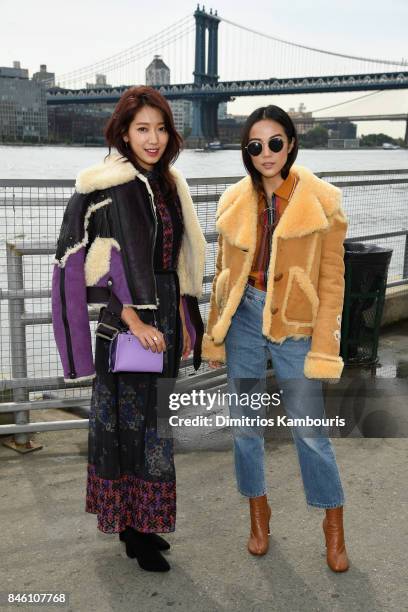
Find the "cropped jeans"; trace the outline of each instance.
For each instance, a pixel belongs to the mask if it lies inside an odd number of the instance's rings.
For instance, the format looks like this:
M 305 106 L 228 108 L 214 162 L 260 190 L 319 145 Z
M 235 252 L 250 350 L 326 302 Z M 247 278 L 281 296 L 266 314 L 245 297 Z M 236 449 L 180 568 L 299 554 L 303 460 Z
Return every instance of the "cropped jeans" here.
M 247 426 L 243 417 L 265 417 L 265 408 L 256 409 L 241 400 L 237 397 L 261 397 L 252 394 L 265 393 L 267 359 L 271 359 L 287 418 L 304 418 L 308 415 L 312 420 L 325 418 L 324 404 L 321 381 L 305 378 L 303 371 L 305 358 L 311 344 L 311 338 L 292 339 L 288 338 L 281 343 L 271 342 L 262 333 L 262 318 L 266 293 L 247 284 L 243 297 L 233 318 L 225 340 L 228 386 L 228 392 L 233 394 L 229 401 L 230 419 L 239 419 L 233 427 L 235 469 L 238 489 L 243 496 L 254 497 L 266 494 L 264 463 L 264 445 L 263 426 Z M 291 434 L 296 446 L 307 505 L 324 508 L 332 508 L 344 505 L 344 496 L 333 447 L 324 427 L 312 424 L 291 427 Z

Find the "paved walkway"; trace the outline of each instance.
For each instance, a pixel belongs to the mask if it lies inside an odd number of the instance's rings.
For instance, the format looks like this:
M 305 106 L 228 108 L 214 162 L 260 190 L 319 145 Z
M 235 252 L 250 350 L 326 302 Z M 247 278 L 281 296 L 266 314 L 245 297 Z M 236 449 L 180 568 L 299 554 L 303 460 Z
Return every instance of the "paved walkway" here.
M 172 547 L 167 557 L 173 569 L 165 575 L 148 574 L 139 569 L 137 561 L 126 558 L 124 547 L 115 535 L 104 535 L 95 529 L 96 518 L 83 512 L 87 441 L 87 430 L 41 433 L 44 449 L 23 457 L 0 445 L 0 561 L 1 591 L 26 592 L 68 592 L 70 605 L 64 609 L 79 612 L 137 611 L 156 612 L 171 609 L 187 612 L 238 611 L 340 612 L 401 612 L 407 609 L 408 491 L 407 461 L 408 441 L 402 438 L 376 439 L 350 438 L 333 440 L 346 494 L 345 527 L 351 567 L 346 574 L 334 575 L 325 564 L 325 550 L 321 527 L 322 511 L 306 507 L 294 446 L 289 440 L 268 440 L 266 454 L 269 494 L 272 510 L 270 551 L 264 558 L 254 558 L 245 551 L 249 525 L 247 504 L 235 490 L 231 450 L 190 452 L 177 454 L 178 496 L 177 531 L 168 537 Z M 382 337 L 382 358 L 389 367 L 397 355 L 400 371 L 406 371 L 406 336 L 392 329 Z M 15 610 L 17 606 L 5 606 L 4 610 Z M 222 448 L 230 444 L 224 438 Z M 23 606 L 31 610 L 44 608 Z

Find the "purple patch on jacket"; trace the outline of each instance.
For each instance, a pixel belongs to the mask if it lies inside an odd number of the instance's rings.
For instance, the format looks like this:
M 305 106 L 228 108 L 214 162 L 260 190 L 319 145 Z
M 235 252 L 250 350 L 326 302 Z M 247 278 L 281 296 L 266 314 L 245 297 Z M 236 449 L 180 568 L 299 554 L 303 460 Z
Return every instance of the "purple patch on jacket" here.
M 184 297 L 182 297 L 182 302 L 185 319 L 185 322 L 188 333 L 190 337 L 191 345 L 191 350 L 193 350 L 195 345 L 196 339 L 196 331 L 191 321 L 188 306 Z
M 64 378 L 74 380 L 78 378 L 90 376 L 95 373 L 92 350 L 92 345 L 88 314 L 84 267 L 85 249 L 83 246 L 80 250 L 70 255 L 67 260 L 63 271 L 56 264 L 54 269 L 52 291 L 52 313 L 54 332 L 64 371 Z M 72 348 L 73 372 L 69 361 L 69 354 L 68 350 L 69 340 Z M 66 321 L 64 324 L 64 303 L 66 312 Z
M 59 353 L 64 373 L 64 377 L 67 377 L 69 372 L 68 355 L 67 351 L 65 331 L 62 316 L 62 307 L 60 295 L 61 268 L 57 265 L 55 263 L 53 271 L 51 297 L 52 295 L 52 319 L 54 336 Z
M 121 253 L 113 246 L 111 250 L 110 267 L 109 272 L 102 276 L 94 286 L 99 287 L 107 287 L 107 280 L 111 277 L 113 281 L 112 289 L 122 304 L 132 304 L 132 300 L 126 278 Z

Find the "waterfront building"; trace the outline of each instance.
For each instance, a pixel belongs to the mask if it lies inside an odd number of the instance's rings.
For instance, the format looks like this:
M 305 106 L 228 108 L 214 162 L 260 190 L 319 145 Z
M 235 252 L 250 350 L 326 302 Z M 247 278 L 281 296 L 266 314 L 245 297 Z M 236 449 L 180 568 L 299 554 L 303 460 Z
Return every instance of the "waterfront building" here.
M 218 120 L 218 127 L 219 139 L 222 144 L 239 144 L 241 139 L 241 135 L 244 123 L 244 119 L 241 117 L 229 115 L 228 117 Z
M 220 102 L 218 106 L 218 120 L 228 119 L 227 108 L 227 102 Z
M 112 85 L 108 84 L 107 83 L 107 79 L 106 75 L 102 74 L 96 74 L 95 77 L 95 83 L 86 83 L 86 89 L 110 88 L 112 88 Z
M 160 55 L 155 55 L 152 61 L 146 69 L 145 74 L 146 85 L 153 86 L 157 86 L 166 85 L 170 84 L 170 69 L 163 60 Z
M 348 121 L 333 121 L 331 122 L 326 122 L 322 124 L 328 129 L 329 139 L 351 139 L 355 140 L 357 137 L 357 125 Z
M 61 106 L 56 105 L 48 107 L 48 118 L 49 142 L 55 143 L 96 144 L 103 145 L 105 142 L 104 133 L 104 129 L 115 107 L 115 103 L 107 103 L 81 104 L 72 104 Z M 95 83 L 86 83 L 87 90 L 94 90 L 100 88 L 112 88 L 107 82 L 106 74 L 95 74 Z
M 191 133 L 192 121 L 192 103 L 187 100 L 177 100 L 169 102 L 172 109 L 172 111 L 176 128 L 179 133 L 186 138 Z
M 43 64 L 40 67 L 40 71 L 33 74 L 32 78 L 34 81 L 38 81 L 44 83 L 48 89 L 55 86 L 55 73 L 49 72 L 47 70 L 47 65 Z
M 349 138 L 351 139 L 343 138 L 328 138 L 328 149 L 359 149 L 359 138 Z
M 22 69 L 19 61 L 14 61 L 12 67 L 0 67 L 0 77 L 15 78 L 28 79 L 29 76 L 28 69 Z
M 298 134 L 301 135 L 306 133 L 313 128 L 315 124 L 313 123 L 312 116 L 312 112 L 306 112 L 306 107 L 304 103 L 300 103 L 297 112 L 294 107 L 289 108 L 288 113 L 291 118 L 295 121 L 296 129 Z
M 28 69 L 21 69 L 20 62 L 15 61 L 12 67 L 0 67 L 0 142 L 47 142 L 48 132 L 46 94 L 46 86 L 39 80 L 29 80 Z
M 185 137 L 187 137 L 191 131 L 192 123 L 192 105 L 191 101 L 185 100 L 175 100 L 169 102 L 173 115 L 176 128 L 179 133 Z M 170 84 L 170 69 L 159 55 L 155 55 L 152 61 L 145 70 L 146 85 L 153 86 L 160 86 Z
M 104 133 L 104 129 L 113 111 L 114 104 L 92 105 L 87 105 L 71 104 L 73 105 L 55 106 L 49 106 L 48 111 L 48 120 L 49 142 L 54 143 L 77 144 L 88 144 L 103 145 L 105 142 Z

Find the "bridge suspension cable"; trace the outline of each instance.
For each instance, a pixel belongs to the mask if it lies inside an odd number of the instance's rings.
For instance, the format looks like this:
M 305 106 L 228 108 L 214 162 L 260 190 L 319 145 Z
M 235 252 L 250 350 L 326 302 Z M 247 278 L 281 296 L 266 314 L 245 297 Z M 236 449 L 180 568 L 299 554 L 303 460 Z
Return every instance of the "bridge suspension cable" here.
M 81 89 L 93 82 L 96 74 L 105 74 L 107 84 L 113 87 L 145 83 L 145 71 L 154 55 L 160 55 L 171 72 L 170 84 L 192 83 L 197 45 L 202 50 L 198 60 L 205 63 L 198 73 L 220 81 L 244 81 L 239 86 L 242 90 L 251 88 L 249 81 L 259 81 L 260 89 L 264 88 L 263 80 L 268 80 L 274 88 L 276 79 L 286 79 L 288 90 L 293 86 L 292 79 L 306 79 L 313 77 L 319 87 L 324 85 L 323 78 L 349 75 L 351 80 L 362 75 L 369 80 L 372 73 L 379 73 L 379 83 L 384 73 L 391 73 L 388 77 L 399 79 L 406 78 L 399 72 L 405 72 L 408 62 L 363 57 L 330 51 L 289 41 L 273 35 L 264 33 L 222 17 L 217 16 L 221 21 L 218 31 L 218 46 L 213 47 L 214 31 L 205 30 L 202 37 L 203 24 L 207 29 L 207 20 L 215 18 L 201 10 L 194 14 L 200 35 L 195 39 L 196 24 L 192 15 L 187 15 L 161 31 L 109 57 L 56 77 L 57 84 L 68 89 Z M 208 66 L 214 61 L 219 64 L 207 74 Z M 198 22 L 199 15 L 204 21 Z
M 146 58 L 152 58 L 154 53 L 162 55 L 165 50 L 187 37 L 191 38 L 195 28 L 191 15 L 188 15 L 162 30 L 152 37 L 147 38 L 128 48 L 109 57 L 94 63 L 56 77 L 56 82 L 61 86 L 66 87 L 70 86 L 83 87 L 86 81 L 95 79 L 95 73 L 103 73 L 111 80 L 113 85 L 126 84 L 133 82 L 144 82 L 144 72 L 146 65 L 135 66 L 137 62 Z M 128 80 L 122 80 L 125 76 L 123 72 L 126 67 L 132 68 L 127 70 L 126 76 Z M 177 67 L 182 62 L 174 62 L 173 69 Z M 193 69 L 193 65 L 191 61 L 190 75 Z
M 270 80 L 285 78 L 298 78 L 353 75 L 364 74 L 399 72 L 407 71 L 408 61 L 404 59 L 400 61 L 341 53 L 287 40 L 282 37 L 260 31 L 220 16 L 219 70 L 220 80 L 225 81 Z
M 371 92 L 367 94 L 349 99 L 345 101 L 328 106 L 317 109 L 308 112 L 315 113 L 322 111 L 327 110 L 358 101 L 362 99 L 383 93 L 384 93 L 384 90 L 380 90 L 372 92 Z
M 314 52 L 341 58 L 385 65 L 408 67 L 408 60 L 395 61 L 386 59 L 370 58 L 345 54 L 322 49 L 296 43 L 252 29 L 250 28 L 221 17 L 222 21 L 237 28 L 241 29 L 261 37 L 279 42 L 284 44 Z

